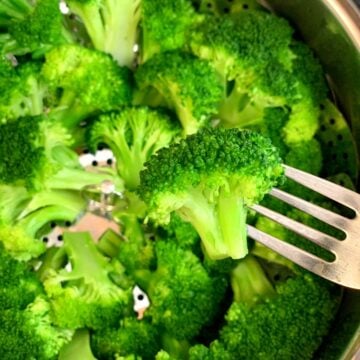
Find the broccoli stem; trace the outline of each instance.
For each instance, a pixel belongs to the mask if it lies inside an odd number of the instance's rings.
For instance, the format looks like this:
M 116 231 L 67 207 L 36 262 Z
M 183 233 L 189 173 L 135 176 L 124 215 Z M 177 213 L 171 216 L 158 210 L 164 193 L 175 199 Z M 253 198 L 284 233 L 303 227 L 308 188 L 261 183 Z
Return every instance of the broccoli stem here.
M 105 169 L 101 172 L 96 173 L 94 172 L 86 172 L 82 169 L 62 169 L 57 173 L 46 181 L 46 187 L 53 189 L 62 190 L 82 190 L 85 186 L 90 185 L 94 185 L 101 184 L 105 180 L 114 181 L 114 174 L 110 171 L 105 170 Z M 118 188 L 122 188 L 122 184 L 119 183 L 115 184 Z
M 71 278 L 76 279 L 86 278 L 97 284 L 101 284 L 105 288 L 114 286 L 109 277 L 108 271 L 109 265 L 109 260 L 99 252 L 94 241 L 88 232 L 79 232 L 75 233 L 69 232 L 64 232 L 64 246 L 73 267 L 71 274 Z
M 220 189 L 218 197 L 214 201 L 214 203 L 210 202 L 200 191 L 195 189 L 189 193 L 189 197 L 183 207 L 176 211 L 186 221 L 190 222 L 195 228 L 202 239 L 202 243 L 208 256 L 212 259 L 220 259 L 230 257 L 237 259 L 244 257 L 247 253 L 246 218 L 247 212 L 243 202 L 239 197 L 231 195 L 226 189 Z
M 78 212 L 68 208 L 62 206 L 58 206 L 53 206 L 45 207 L 31 213 L 27 216 L 19 221 L 18 225 L 25 229 L 26 234 L 30 236 L 35 238 L 38 231 L 45 225 L 55 220 L 69 221 L 73 221 L 77 216 Z
M 59 360 L 79 360 L 77 359 L 86 360 L 96 360 L 92 353 L 90 345 L 90 338 L 89 331 L 85 329 L 81 329 L 76 331 L 70 343 L 66 344 L 61 350 L 59 354 Z
M 262 268 L 254 256 L 250 255 L 241 260 L 237 266 L 231 271 L 231 285 L 233 292 L 235 302 L 244 302 L 251 306 L 258 302 L 276 295 L 276 292 L 267 277 Z
M 65 252 L 63 247 L 59 248 L 55 247 L 52 247 L 47 250 L 45 254 L 41 259 L 41 266 L 36 272 L 37 277 L 43 282 L 47 278 L 48 274 L 48 270 L 53 271 L 53 270 L 57 271 L 65 266 L 67 262 L 66 252 Z
M 25 0 L 2 0 L 0 3 L 0 25 L 7 25 L 14 19 L 20 20 L 24 18 L 32 9 L 31 3 L 29 1 Z M 6 17 L 10 17 L 12 19 L 6 19 L 6 18 Z M 5 19 L 2 19 L 4 17 Z
M 163 334 L 161 338 L 162 344 L 162 348 L 169 354 L 171 358 L 178 359 L 187 359 L 190 346 L 190 345 L 187 340 L 181 340 L 181 341 L 176 339 L 170 335 L 165 333 L 166 334 Z
M 227 127 L 244 127 L 257 124 L 262 120 L 263 116 L 263 106 L 260 104 L 253 103 L 244 90 L 239 88 L 235 85 L 229 96 L 225 98 L 222 102 L 219 107 L 219 116 L 224 122 Z

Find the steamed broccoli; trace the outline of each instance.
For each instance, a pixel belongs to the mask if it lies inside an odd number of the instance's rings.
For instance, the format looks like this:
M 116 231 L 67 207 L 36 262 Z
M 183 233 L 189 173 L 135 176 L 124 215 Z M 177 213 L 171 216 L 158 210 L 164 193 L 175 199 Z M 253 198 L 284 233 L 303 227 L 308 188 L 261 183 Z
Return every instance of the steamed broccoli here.
M 146 319 L 140 321 L 135 318 L 128 317 L 121 321 L 119 328 L 111 328 L 104 330 L 97 331 L 92 335 L 91 344 L 94 350 L 94 354 L 100 359 L 110 359 L 116 354 L 119 356 L 125 356 L 134 355 L 144 360 L 153 359 L 160 348 L 160 341 L 159 330 Z
M 59 121 L 66 126 L 71 127 L 78 124 L 89 116 L 98 114 L 101 111 L 106 111 L 115 110 L 129 104 L 132 96 L 131 81 L 131 73 L 127 68 L 121 67 L 108 55 L 99 51 L 87 49 L 76 45 L 65 45 L 54 48 L 44 56 L 46 60 L 42 70 L 42 76 L 53 94 L 53 98 L 49 103 L 49 111 L 53 113 Z
M 63 346 L 59 354 L 59 360 L 76 360 L 80 358 L 82 360 L 97 360 L 94 356 L 90 347 L 90 340 L 89 331 L 84 329 L 76 331 L 71 341 Z
M 128 0 L 124 1 L 104 0 L 68 0 L 68 4 L 72 12 L 79 16 L 84 24 L 88 34 L 95 49 L 99 50 L 112 55 L 115 60 L 121 65 L 131 67 L 134 65 L 135 53 L 133 49 L 138 37 L 138 23 L 140 19 L 141 7 L 142 0 Z
M 33 53 L 33 56 L 40 56 L 53 47 L 65 43 L 71 43 L 73 40 L 70 31 L 65 27 L 63 16 L 59 10 L 59 0 L 38 0 L 34 1 L 28 0 L 6 0 L 1 2 L 0 7 L 0 26 L 2 30 L 0 34 L 0 52 L 5 54 L 9 53 L 19 55 Z
M 105 144 L 110 147 L 116 159 L 116 163 L 119 176 L 124 180 L 125 185 L 129 190 L 133 190 L 139 185 L 140 179 L 140 172 L 143 168 L 143 165 L 149 158 L 153 154 L 163 147 L 167 146 L 176 139 L 179 132 L 176 122 L 174 122 L 164 113 L 160 111 L 151 110 L 145 107 L 139 107 L 137 108 L 126 108 L 117 113 L 104 114 L 99 117 L 90 127 L 87 134 L 88 144 L 91 150 L 95 151 L 99 144 Z
M 0 351 L 2 359 L 8 360 L 13 359 L 34 359 L 45 360 L 54 358 L 57 354 L 62 346 L 70 340 L 73 332 L 71 330 L 61 329 L 53 325 L 50 313 L 50 305 L 44 295 L 43 287 L 40 282 L 32 271 L 29 264 L 15 260 L 0 246 L 0 274 L 2 283 L 2 287 L 0 291 L 0 319 L 2 325 L 0 329 Z
M 155 242 L 155 248 L 157 260 L 157 266 L 155 271 L 141 270 L 134 273 L 135 280 L 146 293 L 149 297 L 151 305 L 147 313 L 152 319 L 153 323 L 163 329 L 162 335 L 167 334 L 171 339 L 182 340 L 189 339 L 198 334 L 202 326 L 210 322 L 216 310 L 216 301 L 208 301 L 215 296 L 216 291 L 225 291 L 219 287 L 214 286 L 212 279 L 206 271 L 197 257 L 188 250 L 184 250 L 178 247 L 173 243 L 159 240 Z
M 243 127 L 263 122 L 264 110 L 268 107 L 286 107 L 290 109 L 289 120 L 282 131 L 285 143 L 290 144 L 298 141 L 311 139 L 317 130 L 319 110 L 319 102 L 326 97 L 326 89 L 321 68 L 308 48 L 292 39 L 292 29 L 286 21 L 271 14 L 259 11 L 246 11 L 231 17 L 217 17 L 208 15 L 201 24 L 194 28 L 190 43 L 190 48 L 196 55 L 213 63 L 224 82 L 226 91 L 223 96 L 223 100 L 219 108 L 219 116 L 225 126 L 232 127 L 236 126 Z
M 141 30 L 140 47 L 140 54 L 141 62 L 144 63 L 157 53 L 180 49 L 185 45 L 191 25 L 196 22 L 198 17 L 191 5 L 190 0 L 180 0 L 176 1 L 168 0 L 159 0 L 155 1 L 149 0 L 141 0 L 141 9 L 142 13 L 140 26 Z
M 45 103 L 46 89 L 40 78 L 40 74 L 42 63 L 33 61 L 14 66 L 9 59 L 2 57 L 0 59 L 0 123 L 20 117 L 39 115 L 43 113 L 46 105 Z
M 161 150 L 145 164 L 145 169 L 141 173 L 141 184 L 139 188 L 139 194 L 149 206 L 149 217 L 160 223 L 168 223 L 170 219 L 170 214 L 175 211 L 185 220 L 191 223 L 199 234 L 207 254 L 214 259 L 220 259 L 230 256 L 234 258 L 243 258 L 247 253 L 246 224 L 247 207 L 261 200 L 265 193 L 271 189 L 282 177 L 282 166 L 277 150 L 272 146 L 269 140 L 254 132 L 232 129 L 228 130 L 208 128 L 178 143 Z
M 71 268 L 70 272 L 66 269 L 54 270 L 48 269 L 44 283 L 46 292 L 50 300 L 55 323 L 66 328 L 77 329 L 85 327 L 97 329 L 115 325 L 128 310 L 130 303 L 131 294 L 128 288 L 123 289 L 115 284 L 111 279 L 112 273 L 117 276 L 123 276 L 123 268 L 117 264 L 115 260 L 111 262 L 99 252 L 89 233 L 66 233 L 64 235 L 64 246 Z
M 194 133 L 203 126 L 207 124 L 212 116 L 217 112 L 217 107 L 221 99 L 222 90 L 221 85 L 213 68 L 208 62 L 199 59 L 189 54 L 178 52 L 167 52 L 155 56 L 146 63 L 138 68 L 135 74 L 136 81 L 139 88 L 138 93 L 135 98 L 136 102 L 154 106 L 163 105 L 175 111 L 181 123 L 185 135 Z

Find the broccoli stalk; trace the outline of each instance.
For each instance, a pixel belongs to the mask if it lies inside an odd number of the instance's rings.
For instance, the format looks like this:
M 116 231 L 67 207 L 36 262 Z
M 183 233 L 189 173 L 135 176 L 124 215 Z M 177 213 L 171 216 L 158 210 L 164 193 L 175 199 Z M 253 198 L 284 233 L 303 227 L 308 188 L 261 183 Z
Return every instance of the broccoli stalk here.
M 72 268 L 70 272 L 65 269 L 54 270 L 48 269 L 44 282 L 45 290 L 51 301 L 55 322 L 60 326 L 67 328 L 78 329 L 83 327 L 98 328 L 115 325 L 127 310 L 130 303 L 131 294 L 128 290 L 118 287 L 111 279 L 113 274 L 124 278 L 122 269 L 115 261 L 111 262 L 99 252 L 89 233 L 68 233 L 64 234 L 64 248 Z
M 83 1 L 77 0 L 69 0 L 68 4 L 72 12 L 79 16 L 83 22 L 93 44 L 96 49 L 111 54 L 116 61 L 122 66 L 133 67 L 135 58 L 134 45 L 136 44 L 138 32 L 138 25 L 140 18 L 140 0 L 128 0 L 124 1 L 112 0 L 87 0 Z
M 276 291 L 264 272 L 261 266 L 254 256 L 250 255 L 241 260 L 236 267 L 232 269 L 230 277 L 232 290 L 233 290 L 233 302 L 243 302 L 251 306 L 270 298 L 276 295 Z
M 90 347 L 90 340 L 89 331 L 85 329 L 81 329 L 76 331 L 71 341 L 64 346 L 60 351 L 58 359 L 61 360 L 76 360 L 80 358 L 83 360 L 97 360 L 94 356 Z
M 190 222 L 197 231 L 208 256 L 213 259 L 221 259 L 229 256 L 236 259 L 244 257 L 247 253 L 246 220 L 246 208 L 259 200 L 282 178 L 282 166 L 276 149 L 271 145 L 270 141 L 259 134 L 248 131 L 216 129 L 209 128 L 187 138 L 178 144 L 173 144 L 169 147 L 161 150 L 147 162 L 141 174 L 141 184 L 139 188 L 139 194 L 148 205 L 148 216 L 156 222 L 166 224 L 170 219 L 170 214 L 174 211 L 184 220 Z
M 90 127 L 88 133 L 88 144 L 92 150 L 96 150 L 99 144 L 105 144 L 110 147 L 115 155 L 118 173 L 124 181 L 126 187 L 130 190 L 134 190 L 140 184 L 140 172 L 143 168 L 144 164 L 152 154 L 156 153 L 161 148 L 167 146 L 174 140 L 179 133 L 179 129 L 165 113 L 144 107 L 137 108 L 127 108 L 118 113 L 113 113 L 101 115 Z
M 207 125 L 212 116 L 216 114 L 218 105 L 221 99 L 223 89 L 214 69 L 207 61 L 201 60 L 189 54 L 175 51 L 158 54 L 137 69 L 135 77 L 139 90 L 135 97 L 135 103 L 153 106 L 153 96 L 149 99 L 149 90 L 152 95 L 157 93 L 156 97 L 160 97 L 162 104 L 176 112 L 177 116 L 181 123 L 185 135 L 193 134 L 202 127 Z

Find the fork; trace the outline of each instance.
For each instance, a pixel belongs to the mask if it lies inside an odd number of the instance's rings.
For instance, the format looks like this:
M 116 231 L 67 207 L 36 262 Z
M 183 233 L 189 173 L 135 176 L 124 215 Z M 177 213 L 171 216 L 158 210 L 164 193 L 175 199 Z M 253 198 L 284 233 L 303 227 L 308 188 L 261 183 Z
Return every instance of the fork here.
M 255 205 L 251 207 L 256 212 L 280 224 L 299 235 L 304 237 L 336 255 L 334 261 L 326 261 L 295 246 L 280 240 L 261 231 L 252 226 L 248 225 L 248 236 L 304 268 L 326 279 L 349 288 L 360 289 L 360 194 L 328 181 L 289 166 L 284 165 L 286 177 L 335 201 L 355 211 L 355 217 L 351 219 L 328 210 L 273 187 L 270 195 L 344 232 L 346 236 L 344 240 L 339 240 L 283 215 L 260 205 Z

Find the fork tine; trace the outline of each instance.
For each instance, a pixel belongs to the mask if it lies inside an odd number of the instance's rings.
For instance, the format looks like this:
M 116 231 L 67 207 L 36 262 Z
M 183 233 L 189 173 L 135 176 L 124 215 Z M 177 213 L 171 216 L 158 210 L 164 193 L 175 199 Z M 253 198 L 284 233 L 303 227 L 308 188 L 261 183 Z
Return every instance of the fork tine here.
M 339 185 L 333 183 L 327 180 L 323 179 L 302 171 L 286 165 L 284 165 L 285 171 L 285 175 L 289 178 L 325 196 L 338 202 L 339 203 L 352 209 L 358 213 L 360 210 L 360 195 Z
M 298 234 L 304 237 L 328 250 L 332 252 L 336 251 L 339 245 L 339 240 L 333 237 L 327 235 L 321 232 L 294 220 L 287 217 L 274 211 L 259 205 L 255 205 L 251 207 L 251 208 L 260 214 L 269 218 Z
M 273 188 L 270 193 L 273 196 L 298 209 L 313 216 L 314 217 L 341 230 L 343 230 L 350 227 L 351 220 L 321 207 L 290 194 L 278 189 Z
M 252 226 L 248 225 L 247 227 L 248 235 L 251 238 L 257 241 L 288 259 L 292 261 L 302 267 L 318 275 L 330 280 L 334 281 L 333 277 L 331 277 L 331 263 L 323 260 L 313 255 L 290 244 L 280 240 L 265 233 L 259 230 Z

